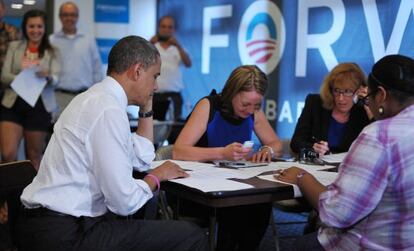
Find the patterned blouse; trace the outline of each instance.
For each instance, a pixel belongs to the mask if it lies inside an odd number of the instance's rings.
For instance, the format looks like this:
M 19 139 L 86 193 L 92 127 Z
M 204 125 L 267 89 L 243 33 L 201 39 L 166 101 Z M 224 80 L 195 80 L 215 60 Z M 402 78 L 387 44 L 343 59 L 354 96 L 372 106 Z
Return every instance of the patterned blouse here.
M 328 187 L 328 190 L 321 194 L 319 200 L 319 211 L 321 220 L 324 225 L 319 229 L 318 240 L 326 250 L 414 250 L 414 125 L 414 105 L 410 105 L 395 116 L 387 119 L 376 121 L 365 128 L 354 142 L 339 169 L 339 175 L 336 181 Z

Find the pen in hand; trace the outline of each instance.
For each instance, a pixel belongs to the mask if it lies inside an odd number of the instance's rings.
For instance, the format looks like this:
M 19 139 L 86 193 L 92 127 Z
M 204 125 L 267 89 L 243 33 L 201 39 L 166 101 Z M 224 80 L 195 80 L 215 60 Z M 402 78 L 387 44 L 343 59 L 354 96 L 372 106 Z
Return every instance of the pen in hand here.
M 318 153 L 322 155 L 327 154 L 329 154 L 329 151 L 328 142 L 321 140 L 314 136 L 312 136 L 312 141 L 314 142 L 313 147 L 314 150 Z

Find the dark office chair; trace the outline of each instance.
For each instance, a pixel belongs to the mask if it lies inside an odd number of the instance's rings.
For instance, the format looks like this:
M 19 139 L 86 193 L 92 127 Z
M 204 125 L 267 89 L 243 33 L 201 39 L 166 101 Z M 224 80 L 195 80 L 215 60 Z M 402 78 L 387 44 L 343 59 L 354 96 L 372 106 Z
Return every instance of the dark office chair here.
M 0 192 L 4 197 L 7 203 L 8 207 L 8 223 L 12 242 L 15 246 L 17 242 L 17 236 L 15 224 L 18 216 L 21 205 L 20 196 L 23 190 L 27 185 L 31 183 L 36 174 L 37 173 L 32 164 L 28 159 L 23 161 L 18 161 L 4 164 L 0 164 Z

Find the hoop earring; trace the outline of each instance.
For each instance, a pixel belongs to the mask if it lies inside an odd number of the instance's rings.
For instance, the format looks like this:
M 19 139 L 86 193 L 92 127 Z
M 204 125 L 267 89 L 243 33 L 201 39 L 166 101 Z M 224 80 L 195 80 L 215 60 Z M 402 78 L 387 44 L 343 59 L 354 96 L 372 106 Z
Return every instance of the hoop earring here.
M 382 115 L 384 114 L 384 107 L 382 106 L 381 105 L 378 109 L 379 114 Z

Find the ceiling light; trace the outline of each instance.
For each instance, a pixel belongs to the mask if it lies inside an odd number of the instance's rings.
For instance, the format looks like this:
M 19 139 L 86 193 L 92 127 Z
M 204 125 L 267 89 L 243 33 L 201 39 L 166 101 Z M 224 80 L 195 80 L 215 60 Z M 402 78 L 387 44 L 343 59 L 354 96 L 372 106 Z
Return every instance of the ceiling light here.
M 25 0 L 22 2 L 26 5 L 35 5 L 36 3 L 36 1 L 34 0 Z
M 11 4 L 11 8 L 14 9 L 22 9 L 23 5 L 24 4 Z

